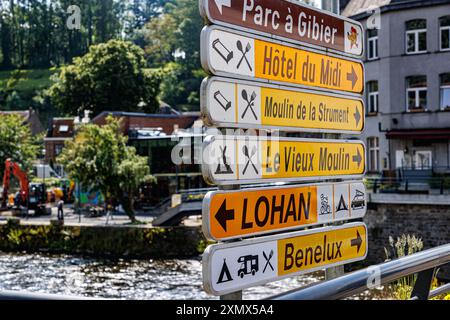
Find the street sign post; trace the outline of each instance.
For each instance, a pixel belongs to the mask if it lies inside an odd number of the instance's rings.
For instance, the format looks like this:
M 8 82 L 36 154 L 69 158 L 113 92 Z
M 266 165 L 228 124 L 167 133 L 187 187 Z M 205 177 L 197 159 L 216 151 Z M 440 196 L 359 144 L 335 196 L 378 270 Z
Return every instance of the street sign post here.
M 353 60 L 298 47 L 293 45 L 267 39 L 257 36 L 248 36 L 244 33 L 227 30 L 220 27 L 212 26 L 203 28 L 201 36 L 201 59 L 203 68 L 213 75 L 251 80 L 256 79 L 261 81 L 305 87 L 311 87 L 361 95 L 364 90 L 364 67 L 361 61 Z
M 209 246 L 203 255 L 203 276 L 204 287 L 207 292 L 214 295 L 220 295 L 225 294 L 253 286 L 260 285 L 281 279 L 353 262 L 365 259 L 367 252 L 367 226 L 362 223 L 352 223 L 337 227 L 328 227 L 252 239 L 232 243 Z
M 342 133 L 360 133 L 364 130 L 365 116 L 365 107 L 362 99 L 327 93 L 320 93 L 308 90 L 247 81 L 215 77 L 204 79 L 201 90 L 201 107 L 203 117 L 207 125 L 230 128 L 279 129 L 277 130 L 296 131 Z
M 200 0 L 200 13 L 211 23 L 258 34 L 311 47 L 357 57 L 362 57 L 363 51 L 363 29 L 360 23 L 322 10 L 318 10 L 310 6 L 304 5 L 297 1 L 287 0 Z
M 365 216 L 367 208 L 366 191 L 363 182 L 347 182 L 343 183 L 328 183 L 312 185 L 301 185 L 291 186 L 247 189 L 236 191 L 217 191 L 208 193 L 203 203 L 203 233 L 209 239 L 217 241 L 223 241 L 284 231 L 292 231 L 302 228 L 361 218 Z
M 361 179 L 365 172 L 365 144 L 356 140 L 303 139 L 276 136 L 276 131 L 309 132 L 337 134 L 361 134 L 365 124 L 365 106 L 361 98 L 365 83 L 363 62 L 364 32 L 361 23 L 291 0 L 200 0 L 200 13 L 211 24 L 203 29 L 201 35 L 201 61 L 203 69 L 212 76 L 204 80 L 201 89 L 201 111 L 205 125 L 223 128 L 256 129 L 229 135 L 208 136 L 203 143 L 202 173 L 206 182 L 219 186 L 219 191 L 207 193 L 203 203 L 203 233 L 211 240 L 227 242 L 207 247 L 203 257 L 203 279 L 205 291 L 226 299 L 242 297 L 242 289 L 322 269 L 343 268 L 344 264 L 365 259 L 367 253 L 367 227 L 362 222 L 302 231 L 295 231 L 303 228 L 363 218 L 367 210 L 366 189 L 361 181 L 335 182 L 242 189 L 241 185 L 255 183 L 273 183 L 350 179 Z M 230 243 L 226 241 L 264 235 L 265 237 Z M 266 235 L 288 231 L 294 232 L 269 236 Z M 260 135 L 267 133 L 271 136 L 256 136 L 258 130 Z
M 207 136 L 203 145 L 203 158 L 202 171 L 204 179 L 210 184 L 225 185 L 270 182 L 305 181 L 333 179 L 334 178 L 359 179 L 365 172 L 365 146 L 363 142 L 352 140 L 299 139 L 300 138 L 237 136 Z

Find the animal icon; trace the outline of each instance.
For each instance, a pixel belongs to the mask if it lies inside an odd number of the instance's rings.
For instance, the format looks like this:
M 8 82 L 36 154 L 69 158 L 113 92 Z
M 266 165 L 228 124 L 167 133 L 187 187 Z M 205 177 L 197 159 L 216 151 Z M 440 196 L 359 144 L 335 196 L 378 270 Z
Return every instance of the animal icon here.
M 357 30 L 353 27 L 351 27 L 351 32 L 348 32 L 347 35 L 348 40 L 351 42 L 351 48 L 353 48 L 353 46 L 358 47 L 358 34 Z

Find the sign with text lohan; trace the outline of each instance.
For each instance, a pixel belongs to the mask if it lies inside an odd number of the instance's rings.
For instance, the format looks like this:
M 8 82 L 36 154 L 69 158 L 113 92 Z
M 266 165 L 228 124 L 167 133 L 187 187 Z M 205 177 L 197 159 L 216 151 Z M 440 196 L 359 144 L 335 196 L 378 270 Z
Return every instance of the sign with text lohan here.
M 353 20 L 305 5 L 298 1 L 286 0 L 200 0 L 200 13 L 211 23 L 275 38 L 286 41 L 347 55 L 354 56 L 358 58 L 362 57 L 363 51 L 363 29 L 361 24 Z
M 241 136 L 220 136 L 206 136 L 203 146 L 203 158 L 202 171 L 204 179 L 210 184 L 225 185 L 247 184 L 251 183 L 323 180 L 335 178 L 359 179 L 365 172 L 365 146 L 363 142 L 354 140 L 298 139 L 300 138 Z
M 251 80 L 256 79 L 262 81 L 293 85 L 302 87 L 317 88 L 356 94 L 362 94 L 364 90 L 364 66 L 360 61 L 312 51 L 313 49 L 308 50 L 272 40 L 261 38 L 257 36 L 247 36 L 237 31 L 231 31 L 215 26 L 203 28 L 201 36 L 201 60 L 203 68 L 208 72 L 214 75 Z
M 207 248 L 203 256 L 203 282 L 205 291 L 213 295 L 222 295 L 258 285 L 323 269 L 357 261 L 364 260 L 367 254 L 367 226 L 363 223 L 351 223 L 338 227 L 328 227 L 264 237 L 226 244 L 213 245 Z
M 346 133 L 360 133 L 364 130 L 365 116 L 365 108 L 362 99 L 327 93 L 320 93 L 309 90 L 247 81 L 215 77 L 203 80 L 201 91 L 201 106 L 203 119 L 207 125 L 229 128 L 273 129 L 291 131 Z
M 367 211 L 366 190 L 364 184 L 359 182 L 329 183 L 310 185 L 296 185 L 246 189 L 235 191 L 215 191 L 207 194 L 203 203 L 203 233 L 209 240 L 222 241 L 271 233 L 298 229 L 318 225 L 363 218 Z

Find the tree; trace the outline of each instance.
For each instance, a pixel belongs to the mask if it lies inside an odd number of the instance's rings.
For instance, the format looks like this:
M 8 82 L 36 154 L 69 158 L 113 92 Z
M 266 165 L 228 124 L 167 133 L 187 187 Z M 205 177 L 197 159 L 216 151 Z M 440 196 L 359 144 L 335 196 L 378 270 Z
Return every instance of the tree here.
M 80 58 L 75 58 L 74 64 L 64 67 L 56 81 L 49 91 L 52 103 L 64 113 L 72 115 L 76 115 L 85 110 L 91 110 L 95 116 L 104 111 L 141 111 L 149 113 L 154 112 L 159 106 L 157 98 L 159 92 L 160 76 L 158 72 L 152 72 L 147 69 L 143 50 L 129 42 L 117 40 L 112 40 L 104 44 L 91 46 L 88 54 Z
M 127 145 L 127 138 L 120 132 L 120 121 L 109 116 L 105 126 L 90 124 L 82 126 L 74 140 L 67 142 L 58 160 L 64 167 L 70 178 L 85 186 L 93 187 L 101 192 L 107 204 L 114 199 L 121 204 L 132 222 L 136 222 L 133 206 L 134 196 L 141 184 L 152 181 L 148 164 L 148 159 L 137 155 L 135 149 Z
M 143 31 L 146 43 L 145 48 L 146 55 L 149 62 L 153 67 L 161 67 L 164 73 L 164 77 L 161 89 L 161 98 L 165 101 L 179 109 L 188 109 L 198 108 L 198 101 L 200 84 L 205 73 L 198 71 L 201 69 L 200 60 L 200 35 L 204 22 L 199 13 L 198 6 L 190 0 L 174 0 L 173 2 L 166 5 L 162 14 L 150 21 L 145 27 Z
M 0 178 L 3 174 L 3 167 L 7 158 L 17 163 L 27 171 L 31 169 L 32 165 L 32 161 L 36 159 L 36 158 L 41 147 L 32 136 L 30 128 L 27 124 L 24 124 L 24 120 L 21 116 L 13 114 L 3 115 L 0 114 Z

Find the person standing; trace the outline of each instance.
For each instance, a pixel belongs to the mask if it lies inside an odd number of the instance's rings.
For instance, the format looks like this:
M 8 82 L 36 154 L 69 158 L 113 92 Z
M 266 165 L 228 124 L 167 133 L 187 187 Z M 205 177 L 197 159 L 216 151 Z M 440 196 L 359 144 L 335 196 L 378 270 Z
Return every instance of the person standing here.
M 64 221 L 64 202 L 62 199 L 58 201 L 57 208 L 58 209 L 57 216 L 58 220 L 63 221 Z

